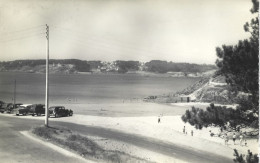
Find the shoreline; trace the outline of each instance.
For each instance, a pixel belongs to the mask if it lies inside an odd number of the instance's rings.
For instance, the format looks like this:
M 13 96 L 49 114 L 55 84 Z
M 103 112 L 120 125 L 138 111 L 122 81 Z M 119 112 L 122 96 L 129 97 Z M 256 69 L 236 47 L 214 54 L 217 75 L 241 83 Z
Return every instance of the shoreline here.
M 147 77 L 158 77 L 169 78 L 167 77 L 176 78 L 202 78 L 207 76 L 209 75 L 203 75 L 203 74 L 195 76 L 192 72 L 191 74 L 187 76 L 181 75 L 183 76 L 173 75 L 169 73 L 160 73 L 144 71 L 132 72 L 121 73 L 117 72 L 64 72 L 60 71 L 60 72 L 51 71 L 50 74 L 51 75 L 90 75 L 88 76 L 95 75 L 126 75 L 130 76 Z M 45 75 L 45 72 L 37 71 L 31 71 L 13 70 L 0 70 L 0 73 L 19 73 L 36 74 L 40 74 Z

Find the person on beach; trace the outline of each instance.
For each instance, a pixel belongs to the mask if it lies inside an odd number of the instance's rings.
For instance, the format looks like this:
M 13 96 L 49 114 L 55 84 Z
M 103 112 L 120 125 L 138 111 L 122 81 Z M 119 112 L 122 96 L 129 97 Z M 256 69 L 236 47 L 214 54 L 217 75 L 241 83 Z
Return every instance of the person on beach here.
M 158 117 L 158 123 L 160 123 L 160 117 Z
M 213 137 L 215 135 L 212 131 L 211 133 L 211 129 L 209 132 L 210 132 L 210 136 Z
M 245 146 L 247 146 L 246 133 L 246 131 L 243 135 L 243 139 L 244 139 Z
M 223 127 L 221 127 L 220 130 L 221 134 L 223 131 Z
M 191 130 L 191 136 L 193 136 L 193 130 Z
M 243 141 L 243 136 L 241 132 L 240 137 L 240 146 L 244 146 L 242 145 Z
M 183 132 L 185 135 L 185 127 L 184 125 Z
M 225 143 L 225 145 L 229 145 L 228 144 L 229 139 L 226 133 L 224 137 Z
M 236 134 L 234 132 L 233 136 L 233 140 L 235 146 L 236 137 Z

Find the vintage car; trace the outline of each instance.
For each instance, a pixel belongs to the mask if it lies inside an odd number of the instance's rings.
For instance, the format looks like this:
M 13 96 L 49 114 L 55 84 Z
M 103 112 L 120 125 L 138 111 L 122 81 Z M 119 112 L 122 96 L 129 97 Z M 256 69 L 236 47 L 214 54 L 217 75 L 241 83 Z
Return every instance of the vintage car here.
M 31 114 L 33 117 L 34 115 L 41 116 L 43 114 L 45 114 L 45 105 L 41 104 L 34 104 L 30 107 L 29 114 Z
M 70 109 L 65 109 L 65 107 L 63 106 L 53 106 L 49 108 L 49 116 L 60 117 L 71 116 L 73 115 L 73 111 L 71 109 L 69 110 Z
M 3 113 L 4 113 L 5 109 L 5 103 L 2 101 L 0 101 L 0 112 Z
M 32 104 L 25 104 L 21 105 L 17 108 L 13 109 L 13 111 L 18 117 L 21 113 L 23 115 L 27 115 L 29 113 L 32 106 Z
M 9 108 L 14 104 L 10 103 L 5 103 L 1 105 L 0 108 L 0 112 L 2 113 L 7 112 L 8 108 Z
M 6 108 L 6 110 L 5 108 L 6 113 L 14 113 L 14 110 L 18 108 L 22 105 L 22 103 L 18 103 L 14 105 L 15 104 L 9 103 Z

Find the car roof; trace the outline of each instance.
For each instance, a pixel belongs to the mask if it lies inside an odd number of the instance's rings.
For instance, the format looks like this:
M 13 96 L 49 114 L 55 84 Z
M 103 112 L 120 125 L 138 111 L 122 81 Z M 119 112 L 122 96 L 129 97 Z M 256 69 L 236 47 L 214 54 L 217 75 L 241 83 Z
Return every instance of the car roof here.
M 23 104 L 19 106 L 25 107 L 33 105 L 31 104 Z

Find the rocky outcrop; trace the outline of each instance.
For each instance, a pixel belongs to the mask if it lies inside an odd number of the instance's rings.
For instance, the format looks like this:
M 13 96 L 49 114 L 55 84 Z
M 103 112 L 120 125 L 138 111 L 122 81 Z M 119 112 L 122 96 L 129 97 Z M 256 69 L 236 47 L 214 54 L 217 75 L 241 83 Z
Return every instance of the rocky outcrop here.
M 159 96 L 158 95 L 156 99 L 151 99 L 150 101 L 162 103 L 168 103 L 183 102 L 183 100 L 178 100 L 182 97 L 187 97 L 190 99 L 185 101 L 187 101 L 194 102 L 192 101 L 201 102 L 213 103 L 224 104 L 233 104 L 235 100 L 236 102 L 237 96 L 237 95 L 230 90 L 230 88 L 225 81 L 225 78 L 222 76 L 214 76 L 214 74 L 211 74 L 211 76 L 209 75 L 203 78 L 194 84 L 181 91 L 174 93 L 170 93 L 167 95 L 163 95 Z

